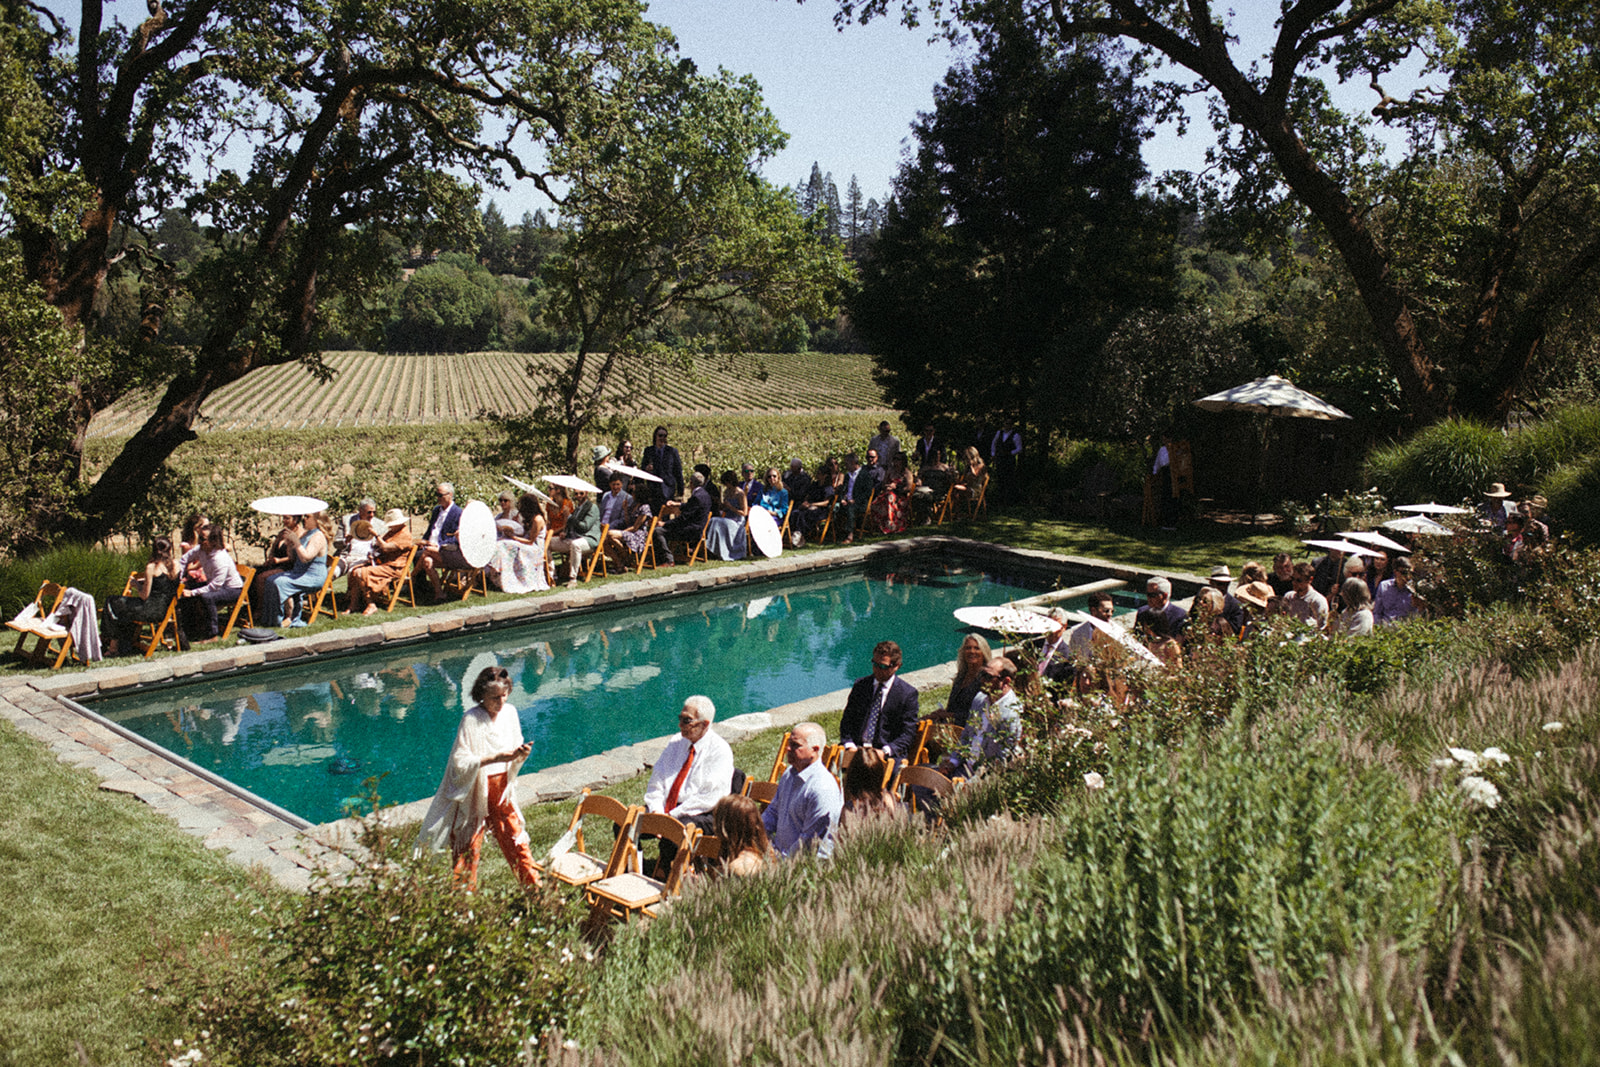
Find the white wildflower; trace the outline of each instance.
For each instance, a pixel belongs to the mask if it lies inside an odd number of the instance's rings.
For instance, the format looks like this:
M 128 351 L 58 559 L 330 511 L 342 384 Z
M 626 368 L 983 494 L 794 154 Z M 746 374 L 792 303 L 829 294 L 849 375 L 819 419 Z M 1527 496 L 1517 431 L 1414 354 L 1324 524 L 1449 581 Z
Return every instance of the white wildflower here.
M 1087 788 L 1091 790 L 1098 790 L 1104 788 L 1105 782 L 1102 776 L 1097 772 L 1091 772 L 1084 773 L 1084 781 Z
M 1504 765 L 1510 763 L 1510 756 L 1497 747 L 1491 746 L 1483 751 L 1481 755 L 1484 760 L 1493 762 L 1500 765 Z
M 1456 766 L 1456 761 L 1448 757 L 1433 760 L 1433 766 L 1438 769 L 1445 770 L 1452 768 Z
M 1448 749 L 1452 759 L 1461 764 L 1468 774 L 1476 774 L 1481 768 L 1482 764 L 1479 754 L 1469 749 L 1452 747 Z
M 1474 775 L 1464 776 L 1459 784 L 1459 789 L 1469 801 L 1490 809 L 1496 808 L 1500 800 L 1500 793 L 1494 784 L 1487 779 Z
M 1556 733 L 1561 731 L 1565 728 L 1563 723 L 1559 721 L 1551 721 L 1543 724 L 1542 729 L 1548 733 Z

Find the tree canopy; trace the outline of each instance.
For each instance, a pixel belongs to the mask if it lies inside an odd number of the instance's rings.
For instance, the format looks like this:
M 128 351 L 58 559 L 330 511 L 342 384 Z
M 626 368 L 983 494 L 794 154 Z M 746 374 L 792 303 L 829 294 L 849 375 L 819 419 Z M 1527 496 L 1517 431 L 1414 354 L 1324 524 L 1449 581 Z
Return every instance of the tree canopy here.
M 1128 76 L 1087 51 L 1062 55 L 1024 25 L 982 35 L 980 56 L 971 66 L 954 68 L 935 92 L 935 109 L 913 125 L 918 150 L 900 173 L 885 223 L 863 263 L 861 288 L 849 305 L 856 327 L 868 341 L 888 396 L 916 424 L 931 418 L 994 423 L 1009 416 L 1036 433 L 1093 428 L 1093 415 L 1074 402 L 1118 321 L 1132 308 L 1169 306 L 1175 293 L 1169 212 L 1139 190 L 1147 174 L 1138 154 L 1144 116 Z
M 1588 321 L 1600 251 L 1596 173 L 1596 116 L 1600 114 L 1600 67 L 1595 63 L 1600 14 L 1593 5 L 1556 0 L 1510 5 L 1478 0 L 1293 0 L 1274 6 L 1271 40 L 1260 56 L 1241 48 L 1239 24 L 1263 13 L 1222 11 L 1209 0 L 1063 0 L 1017 3 L 1007 0 L 840 0 L 840 20 L 876 18 L 894 9 L 910 24 L 929 17 L 953 33 L 1020 16 L 1061 42 L 1117 42 L 1128 48 L 1166 120 L 1182 121 L 1181 100 L 1193 92 L 1209 93 L 1219 144 L 1212 158 L 1226 173 L 1220 203 L 1282 221 L 1272 210 L 1289 204 L 1304 211 L 1350 276 L 1408 413 L 1421 422 L 1455 410 L 1501 418 L 1523 394 L 1545 344 L 1577 315 Z M 1334 106 L 1327 86 L 1335 79 L 1365 81 L 1373 91 L 1371 116 L 1349 114 Z M 1369 127 L 1373 120 L 1407 133 L 1412 149 L 1398 166 L 1382 166 Z
M 360 296 L 391 277 L 394 248 L 452 248 L 454 234 L 477 230 L 480 187 L 510 178 L 532 183 L 556 201 L 568 194 L 551 161 L 597 115 L 611 115 L 610 128 L 631 120 L 641 142 L 668 131 L 678 116 L 648 109 L 664 98 L 651 87 L 674 65 L 670 35 L 646 21 L 632 0 L 503 0 L 444 4 L 363 0 L 333 6 L 264 0 L 152 0 L 149 17 L 131 27 L 109 20 L 100 0 L 81 0 L 75 33 L 43 8 L 9 1 L 3 10 L 8 79 L 20 73 L 29 91 L 16 98 L 41 112 L 28 135 L 5 137 L 5 223 L 29 280 L 59 314 L 81 357 L 91 352 L 111 280 L 129 276 L 139 305 L 115 375 L 94 375 L 92 359 L 65 379 L 67 446 L 54 452 L 62 484 L 72 484 L 80 470 L 83 435 L 94 412 L 128 389 L 156 380 L 165 384 L 156 411 L 84 497 L 66 532 L 94 538 L 115 524 L 175 448 L 190 438 L 205 399 L 216 389 L 263 365 L 296 361 L 321 374 L 320 341 L 368 312 Z M 165 208 L 179 203 L 227 236 L 184 274 L 147 238 Z M 179 300 L 202 310 L 203 335 L 178 341 L 166 327 Z

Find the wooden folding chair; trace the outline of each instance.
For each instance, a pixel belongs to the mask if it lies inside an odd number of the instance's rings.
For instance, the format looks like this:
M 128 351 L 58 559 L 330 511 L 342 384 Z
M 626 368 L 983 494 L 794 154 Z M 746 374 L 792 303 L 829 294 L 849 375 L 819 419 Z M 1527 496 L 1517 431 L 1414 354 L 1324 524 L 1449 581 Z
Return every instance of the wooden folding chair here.
M 935 525 L 942 525 L 947 522 L 954 504 L 955 481 L 953 479 L 940 502 L 936 504 L 931 513 L 931 522 Z
M 708 514 L 697 541 L 687 554 L 687 565 L 691 566 L 706 558 L 706 537 L 712 516 Z M 683 542 L 685 549 L 689 548 L 688 542 Z
M 791 499 L 780 524 L 780 535 L 785 545 L 787 545 L 790 533 L 790 526 L 791 520 L 795 507 L 795 501 Z
M 968 518 L 975 518 L 987 512 L 986 494 L 990 481 L 990 473 L 986 470 L 976 492 L 972 496 L 969 503 Z
M 38 614 L 22 622 L 8 620 L 5 626 L 20 633 L 13 654 L 26 657 L 31 665 L 43 665 L 52 653 L 56 656 L 50 669 L 59 669 L 72 654 L 73 642 L 70 632 L 46 623 L 63 599 L 65 587 L 46 579 L 42 584 L 33 602 Z M 24 647 L 29 635 L 37 638 L 33 650 L 25 653 Z M 50 602 L 46 608 L 46 598 Z
M 560 882 L 581 888 L 608 876 L 622 872 L 627 857 L 626 848 L 618 855 L 618 843 L 630 843 L 633 820 L 645 809 L 636 805 L 625 805 L 611 797 L 593 794 L 585 787 L 574 811 L 567 833 L 573 836 L 572 849 L 553 858 L 547 867 L 536 863 L 535 868 Z M 607 859 L 603 860 L 590 853 L 584 837 L 583 820 L 587 815 L 605 819 L 614 825 L 617 835 Z
M 220 636 L 225 641 L 232 633 L 242 612 L 246 618 L 246 626 L 254 627 L 253 611 L 250 601 L 250 595 L 257 569 L 247 565 L 235 565 L 243 583 L 240 595 L 236 600 Z
M 765 782 L 747 779 L 742 794 L 755 802 L 760 808 L 764 809 L 772 802 L 776 795 L 778 787 L 777 782 Z
M 898 785 L 905 793 L 910 810 L 914 812 L 922 810 L 916 789 L 920 788 L 931 792 L 941 801 L 953 793 L 957 786 L 965 780 L 960 777 L 950 778 L 930 766 L 907 766 L 901 773 Z
M 486 573 L 482 568 L 468 568 L 441 568 L 441 586 L 447 595 L 454 595 L 463 602 L 475 593 L 487 597 L 489 592 Z
M 328 613 L 335 621 L 339 615 L 336 596 L 332 592 L 332 585 L 338 573 L 339 556 L 329 556 L 327 563 L 327 572 L 323 583 L 315 597 L 307 625 L 314 624 L 321 613 Z M 329 607 L 324 609 L 325 601 Z
M 586 896 L 591 906 L 589 924 L 592 928 L 609 919 L 631 921 L 634 916 L 677 895 L 685 872 L 692 858 L 698 830 L 664 814 L 645 812 L 634 819 L 632 838 L 650 834 L 676 846 L 678 851 L 664 880 L 631 871 L 611 875 L 591 883 L 586 887 Z
M 586 583 L 590 581 L 593 575 L 597 562 L 601 565 L 603 577 L 607 574 L 604 562 L 605 554 L 604 548 L 610 528 L 608 523 L 602 523 L 597 543 L 584 570 L 582 581 Z
M 837 777 L 840 773 L 839 763 L 844 749 L 841 744 L 828 744 L 823 747 L 820 758 L 824 767 Z
M 391 591 L 386 610 L 391 613 L 403 597 L 412 608 L 416 607 L 413 579 L 413 571 L 418 545 L 413 545 L 405 558 L 401 574 L 391 582 Z
M 636 575 L 641 574 L 647 562 L 652 569 L 658 569 L 654 547 L 654 537 L 659 521 L 659 516 L 653 514 L 646 530 L 645 544 L 642 551 L 634 552 L 624 543 L 619 543 L 619 550 L 626 556 L 622 570 L 631 569 Z M 603 574 L 609 573 L 606 562 L 601 565 Z
M 146 627 L 150 628 L 150 634 L 143 658 L 149 658 L 157 649 L 170 643 L 172 651 L 181 651 L 186 643 L 181 636 L 177 616 L 178 605 L 182 592 L 181 588 L 171 599 L 161 620 L 157 623 L 142 622 L 138 624 L 139 640 L 144 640 Z
M 837 763 L 837 775 L 842 781 L 845 771 L 860 757 L 862 749 L 857 748 L 845 748 L 841 746 L 836 746 L 840 750 L 836 753 Z M 894 777 L 897 761 L 893 759 L 885 759 L 881 788 L 889 788 L 891 781 Z
M 864 537 L 868 530 L 868 524 L 871 519 L 873 505 L 877 494 L 876 486 L 870 493 L 865 506 L 851 530 L 851 535 L 855 537 Z
M 929 763 L 951 749 L 959 738 L 962 728 L 959 724 L 953 722 L 945 723 L 923 718 L 918 724 L 917 741 L 907 762 L 913 765 Z
M 787 746 L 791 737 L 791 731 L 785 731 L 780 740 L 776 754 L 767 781 L 773 783 L 778 781 L 786 765 L 787 759 Z

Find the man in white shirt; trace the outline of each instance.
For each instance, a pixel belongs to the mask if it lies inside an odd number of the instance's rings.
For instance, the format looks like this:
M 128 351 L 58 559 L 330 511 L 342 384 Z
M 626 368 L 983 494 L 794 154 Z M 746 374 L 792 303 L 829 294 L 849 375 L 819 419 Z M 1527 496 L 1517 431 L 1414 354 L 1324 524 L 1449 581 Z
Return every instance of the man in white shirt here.
M 728 743 L 711 729 L 715 714 L 713 701 L 697 694 L 685 700 L 679 716 L 680 736 L 669 742 L 655 763 L 644 796 L 647 812 L 668 814 L 686 825 L 694 825 L 707 832 L 711 830 L 711 812 L 717 801 L 730 793 L 735 762 Z M 661 864 L 669 867 L 677 848 L 663 839 L 661 843 Z
M 870 439 L 867 446 L 869 452 L 876 451 L 878 468 L 886 473 L 891 468 L 894 455 L 900 452 L 901 446 L 898 438 L 892 434 L 890 423 L 885 420 L 879 423 L 877 436 Z
M 1292 591 L 1279 600 L 1284 614 L 1319 631 L 1326 629 L 1328 617 L 1328 602 L 1313 586 L 1313 569 L 1310 564 L 1302 562 L 1295 564 L 1291 577 Z

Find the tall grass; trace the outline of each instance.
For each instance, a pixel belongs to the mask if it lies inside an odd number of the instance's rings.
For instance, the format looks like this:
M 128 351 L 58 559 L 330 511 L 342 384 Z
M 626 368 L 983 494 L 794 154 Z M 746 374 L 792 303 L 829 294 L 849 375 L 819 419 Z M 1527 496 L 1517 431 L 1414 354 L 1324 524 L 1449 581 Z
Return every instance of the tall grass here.
M 97 603 L 103 603 L 106 597 L 121 593 L 130 571 L 142 569 L 149 558 L 145 552 L 123 553 L 94 547 L 73 545 L 56 548 L 29 559 L 9 562 L 0 567 L 0 616 L 11 618 L 35 597 L 42 583 L 47 580 L 82 590 L 94 596 Z
M 1413 503 L 1433 499 L 1448 503 L 1477 497 L 1492 481 L 1504 481 L 1508 448 L 1505 433 L 1475 421 L 1451 418 L 1432 425 L 1403 443 L 1377 448 L 1367 456 L 1365 481 L 1375 486 L 1389 501 Z

